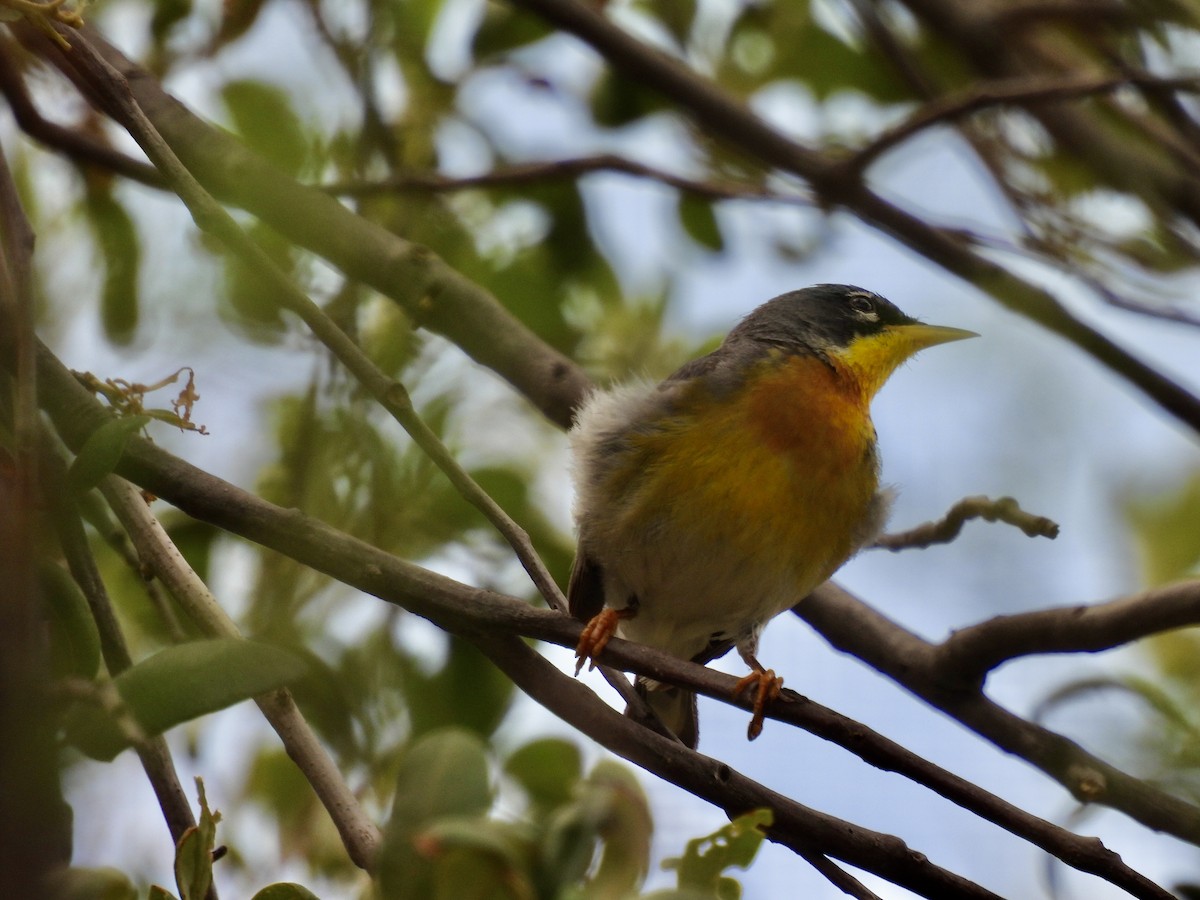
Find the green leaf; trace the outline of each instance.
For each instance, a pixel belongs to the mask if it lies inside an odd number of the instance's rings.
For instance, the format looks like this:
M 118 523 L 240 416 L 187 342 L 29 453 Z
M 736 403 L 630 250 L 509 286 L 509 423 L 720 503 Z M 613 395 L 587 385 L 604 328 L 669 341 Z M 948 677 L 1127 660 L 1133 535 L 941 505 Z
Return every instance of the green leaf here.
M 138 276 L 140 259 L 140 243 L 133 221 L 124 207 L 107 190 L 89 190 L 84 207 L 87 220 L 100 251 L 105 267 L 105 275 L 101 295 L 101 318 L 106 337 L 116 344 L 127 344 L 132 340 L 139 320 Z
M 512 872 L 526 871 L 532 863 L 532 848 L 526 839 L 528 834 L 516 823 L 493 820 L 477 817 L 442 817 L 421 833 L 421 840 L 434 842 L 443 851 L 454 849 L 468 850 L 476 854 L 492 856 Z
M 138 900 L 138 891 L 127 875 L 117 869 L 106 867 L 91 868 L 87 867 L 71 867 L 53 872 L 47 879 L 47 895 L 55 900 Z
M 166 41 L 173 27 L 181 22 L 191 14 L 193 7 L 192 0 L 156 0 L 150 23 L 150 32 L 156 43 L 161 43 Z
M 472 51 L 474 58 L 478 60 L 506 53 L 534 43 L 554 32 L 539 16 L 509 9 L 506 4 L 488 3 L 485 7 L 485 13 L 473 38 Z
M 1077 155 L 1056 149 L 1037 157 L 1029 160 L 1029 164 L 1048 180 L 1055 191 L 1063 198 L 1074 198 L 1102 188 L 1100 177 L 1092 168 Z
M 595 766 L 586 781 L 583 791 L 583 802 L 592 804 L 604 843 L 604 850 L 591 882 L 592 887 L 600 895 L 623 896 L 631 892 L 640 884 L 648 870 L 652 829 L 652 822 L 647 801 L 636 779 L 628 769 L 613 762 L 603 761 Z
M 602 821 L 598 820 L 593 809 L 585 803 L 575 802 L 556 808 L 545 820 L 545 826 L 540 842 L 540 866 L 543 883 L 561 886 L 575 885 L 583 880 L 594 859 L 599 841 Z
M 158 885 L 152 885 L 148 894 L 148 900 L 177 900 L 174 894 Z
M 221 97 L 232 120 L 234 128 L 251 148 L 275 166 L 290 175 L 298 174 L 308 154 L 308 143 L 301 122 L 294 112 L 286 92 L 277 87 L 253 80 L 235 80 L 225 84 L 221 92 Z
M 508 868 L 500 858 L 468 848 L 436 848 L 437 858 L 429 893 L 420 896 L 420 900 L 517 900 L 534 900 L 536 894 L 528 879 L 521 873 Z
M 275 293 L 276 287 L 262 274 L 239 256 L 226 256 L 225 261 L 225 290 L 220 309 L 225 318 L 237 326 L 250 338 L 265 343 L 277 341 L 286 327 L 282 312 L 282 305 Z M 246 230 L 278 268 L 292 275 L 295 268 L 295 258 L 291 244 L 276 232 L 265 226 L 257 224 Z
M 740 897 L 741 889 L 737 882 L 722 875 L 723 870 L 732 866 L 748 868 L 758 851 L 765 837 L 765 830 L 774 820 L 770 809 L 758 809 L 740 816 L 710 835 L 689 841 L 683 857 L 665 860 L 663 866 L 677 871 L 678 885 L 681 890 L 696 890 L 723 899 Z
M 276 883 L 264 887 L 253 896 L 252 900 L 320 900 L 317 896 L 301 885 L 294 883 Z
M 635 5 L 639 11 L 655 17 L 672 36 L 680 48 L 686 47 L 697 12 L 698 0 L 649 0 L 649 2 L 641 2 Z
M 688 234 L 694 241 L 711 250 L 719 252 L 724 249 L 723 238 L 715 214 L 712 201 L 699 198 L 689 193 L 685 193 L 680 197 L 679 214 L 681 223 Z
M 591 104 L 596 124 L 607 128 L 620 128 L 665 108 L 666 104 L 662 96 L 635 79 L 628 78 L 610 69 L 605 69 L 594 85 L 591 98 Z
M 283 686 L 305 675 L 306 665 L 294 654 L 273 645 L 238 639 L 214 639 L 181 644 L 163 650 L 121 673 L 113 683 L 127 707 L 147 736 L 160 734 L 173 726 Z M 93 704 L 78 704 L 71 709 L 64 722 L 69 740 L 88 756 L 105 761 L 112 759 L 128 745 L 112 717 Z
M 131 437 L 147 425 L 150 419 L 147 415 L 110 419 L 94 431 L 88 438 L 68 470 L 67 485 L 74 492 L 83 493 L 95 487 L 104 477 L 115 470 Z
M 396 780 L 396 793 L 390 827 L 407 831 L 422 828 L 435 819 L 446 816 L 468 816 L 486 813 L 492 802 L 492 790 L 489 782 L 486 746 L 476 735 L 461 729 L 450 728 L 430 733 L 413 743 L 402 756 Z
M 46 611 L 49 621 L 49 650 L 52 672 L 56 677 L 69 676 L 91 678 L 96 675 L 100 662 L 100 643 L 98 631 L 86 599 L 68 572 L 60 565 L 44 560 L 39 567 L 39 579 Z
M 197 824 L 187 829 L 181 837 L 176 848 L 174 869 L 181 900 L 204 900 L 212 883 L 212 851 L 215 846 L 216 826 L 221 814 L 211 812 L 208 806 L 202 780 L 197 777 L 196 782 L 201 813 Z
M 490 808 L 493 797 L 488 775 L 488 762 L 485 745 L 476 735 L 461 729 L 443 729 L 426 735 L 409 746 L 400 759 L 392 814 L 381 851 L 378 872 L 381 894 L 388 898 L 421 900 L 434 896 L 434 868 L 432 861 L 438 848 L 432 842 L 420 840 L 421 832 L 443 818 L 481 816 Z
M 578 746 L 566 740 L 555 738 L 545 738 L 530 742 L 519 748 L 510 755 L 505 764 L 505 772 L 519 783 L 534 803 L 546 807 L 560 806 L 570 800 L 582 775 L 582 759 Z
M 444 666 L 432 676 L 426 676 L 414 665 L 406 666 L 403 685 L 414 735 L 424 734 L 442 728 L 458 726 L 467 728 L 483 737 L 490 735 L 501 722 L 514 693 L 513 684 L 474 646 L 461 638 L 449 636 L 449 652 Z
M 208 582 L 213 545 L 222 532 L 214 525 L 181 515 L 169 515 L 163 518 L 163 525 L 171 541 L 180 552 L 190 567 L 202 581 Z
M 1141 565 L 1143 581 L 1149 586 L 1161 585 L 1190 575 L 1200 566 L 1200 470 L 1167 489 L 1152 496 L 1128 494 L 1124 503 L 1127 520 L 1133 532 Z

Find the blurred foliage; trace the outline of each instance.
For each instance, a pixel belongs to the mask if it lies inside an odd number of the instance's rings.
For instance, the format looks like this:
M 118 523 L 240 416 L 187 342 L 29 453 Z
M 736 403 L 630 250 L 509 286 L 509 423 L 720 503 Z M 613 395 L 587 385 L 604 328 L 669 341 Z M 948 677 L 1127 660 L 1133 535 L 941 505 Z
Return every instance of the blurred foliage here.
M 225 0 L 131 0 L 90 6 L 88 17 L 121 28 L 122 46 L 141 47 L 145 64 L 280 170 L 310 183 L 378 188 L 339 193 L 356 212 L 435 253 L 496 296 L 539 336 L 585 364 L 598 380 L 662 376 L 706 348 L 666 334 L 682 281 L 741 248 L 729 214 L 738 201 L 658 183 L 634 194 L 620 237 L 669 236 L 646 273 L 631 275 L 598 213 L 594 188 L 613 174 L 509 179 L 464 190 L 386 187 L 419 176 L 503 173 L 513 165 L 616 150 L 652 162 L 666 133 L 677 173 L 756 196 L 795 185 L 688 124 L 659 93 L 589 59 L 573 57 L 541 21 L 504 3 L 455 0 Z M 117 694 L 151 734 L 285 681 L 370 811 L 392 810 L 378 888 L 383 896 L 608 898 L 637 894 L 649 867 L 650 812 L 629 772 L 606 761 L 589 766 L 577 744 L 522 734 L 512 685 L 469 645 L 274 553 L 165 512 L 169 532 L 198 574 L 223 588 L 244 632 L 270 649 L 258 655 L 198 646 L 199 631 L 112 541 L 112 517 L 86 510 L 131 435 L 155 418 L 188 429 L 196 390 L 190 380 L 171 410 L 144 407 L 145 386 L 91 379 L 122 417 L 102 428 L 75 458 L 69 481 L 91 523 L 99 566 L 137 664 L 111 683 L 104 679 L 91 609 L 56 558 L 41 568 L 53 672 Z M 186 218 L 166 218 L 162 199 L 86 164 L 63 163 L 22 145 L 11 160 L 39 239 L 42 326 L 63 331 L 91 315 L 114 354 L 161 346 L 168 372 L 203 359 L 202 382 L 218 383 L 227 358 L 302 359 L 289 378 L 246 385 L 246 393 L 271 388 L 244 435 L 245 458 L 266 464 L 245 476 L 269 502 L 300 510 L 400 557 L 437 567 L 481 586 L 533 595 L 504 544 L 433 466 L 282 312 L 261 275 L 202 238 L 182 250 L 167 239 Z M 844 159 L 930 98 L 960 92 L 991 76 L 979 59 L 901 4 L 788 1 L 614 0 L 603 5 L 660 47 L 759 108 L 785 109 L 788 130 Z M 963 132 L 1019 228 L 988 245 L 1122 290 L 1196 267 L 1198 232 L 1139 176 L 1152 165 L 1174 165 L 1149 111 L 1175 122 L 1186 112 L 1151 91 L 1082 100 L 1140 164 L 1109 168 L 1059 141 L 1031 112 L 995 108 L 970 118 Z M 561 584 L 569 570 L 572 546 L 537 479 L 561 467 L 561 443 L 525 405 L 484 402 L 492 383 L 421 332 L 393 302 L 329 269 L 261 222 L 244 221 L 249 234 L 386 372 L 412 388 L 420 414 L 528 534 Z M 1146 709 L 1146 732 L 1132 737 L 1154 779 L 1194 793 L 1200 648 L 1192 631 L 1153 642 L 1164 683 L 1127 679 L 1069 687 L 1049 701 L 1064 706 L 1097 689 L 1138 696 Z M 333 826 L 292 762 L 272 742 L 248 751 L 242 795 L 275 823 L 281 854 L 350 894 L 370 890 L 347 859 Z M 1193 3 L 1123 4 L 1124 17 L 1094 28 L 1065 16 L 1045 25 L 1058 72 L 1088 72 L 1105 60 L 1170 72 L 1199 28 Z M 1200 555 L 1200 475 L 1172 491 L 1126 504 L 1148 585 L 1196 574 Z M 735 897 L 738 884 L 723 873 L 754 858 L 767 818 L 753 813 L 690 845 L 674 864 L 679 887 L 655 897 Z M 756 216 L 753 252 L 781 265 L 813 251 L 827 211 L 793 205 L 795 217 Z M 70 870 L 64 896 L 128 897 L 131 880 L 108 870 Z M 262 860 L 233 842 L 223 865 L 248 884 L 263 883 Z M 202 856 L 188 846 L 177 891 L 193 897 L 205 880 Z M 263 900 L 307 896 L 299 885 L 273 884 L 255 895 Z M 129 146 L 88 118 L 85 131 L 110 146 Z M 107 755 L 125 745 L 110 730 L 96 742 Z M 93 703 L 69 715 L 114 722 Z M 661 216 L 646 222 L 646 200 L 663 200 Z M 211 816 L 195 847 L 212 848 Z M 47 90 L 57 115 L 71 109 Z
M 65 715 L 63 725 L 67 742 L 94 759 L 109 761 L 136 740 L 160 734 L 175 725 L 292 683 L 305 674 L 302 661 L 289 652 L 264 643 L 224 638 L 183 643 L 168 647 L 119 673 L 112 681 L 120 705 L 105 703 L 103 693 L 75 704 Z
M 689 841 L 683 857 L 665 860 L 664 867 L 676 870 L 678 877 L 678 891 L 651 894 L 655 900 L 689 897 L 714 897 L 720 900 L 738 900 L 742 896 L 740 885 L 736 880 L 722 873 L 730 867 L 748 868 L 753 861 L 773 821 L 773 813 L 768 809 L 761 809 L 744 814 L 710 835 Z

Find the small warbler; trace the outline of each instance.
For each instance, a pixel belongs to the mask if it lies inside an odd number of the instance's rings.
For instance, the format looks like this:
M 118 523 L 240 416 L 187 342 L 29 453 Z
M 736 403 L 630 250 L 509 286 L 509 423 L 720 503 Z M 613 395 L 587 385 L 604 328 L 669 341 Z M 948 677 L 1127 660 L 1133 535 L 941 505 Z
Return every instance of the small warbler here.
M 823 284 L 777 296 L 748 315 L 714 352 L 688 363 L 657 386 L 644 381 L 593 393 L 581 407 L 570 435 L 574 464 L 578 545 L 568 592 L 571 613 L 588 624 L 577 647 L 578 666 L 599 656 L 613 633 L 682 658 L 706 662 L 735 646 L 752 671 L 736 685 L 734 695 L 754 690 L 750 740 L 761 731 L 765 705 L 779 694 L 783 681 L 756 659 L 757 642 L 766 623 L 804 598 L 882 529 L 889 498 L 879 487 L 880 464 L 869 406 L 872 398 L 901 363 L 925 347 L 976 336 L 972 331 L 921 324 L 873 292 L 849 285 Z M 641 678 L 637 687 L 662 722 L 691 748 L 699 739 L 694 693 Z

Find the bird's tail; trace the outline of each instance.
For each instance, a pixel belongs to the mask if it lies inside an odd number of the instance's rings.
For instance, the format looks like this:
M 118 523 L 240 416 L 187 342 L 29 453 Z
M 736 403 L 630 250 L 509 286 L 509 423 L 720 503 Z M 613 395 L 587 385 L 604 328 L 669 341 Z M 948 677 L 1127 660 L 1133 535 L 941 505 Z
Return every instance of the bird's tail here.
M 697 698 L 695 693 L 682 688 L 664 684 L 638 676 L 635 683 L 637 690 L 664 725 L 668 728 L 690 749 L 695 749 L 698 742 L 698 729 Z

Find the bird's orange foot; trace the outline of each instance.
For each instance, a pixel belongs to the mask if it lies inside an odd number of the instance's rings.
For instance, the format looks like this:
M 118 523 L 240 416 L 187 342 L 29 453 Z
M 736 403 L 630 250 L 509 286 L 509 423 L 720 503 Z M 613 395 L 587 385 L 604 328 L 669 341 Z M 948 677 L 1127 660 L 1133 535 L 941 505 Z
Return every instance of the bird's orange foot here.
M 762 730 L 764 721 L 766 704 L 780 696 L 784 680 L 769 669 L 755 669 L 739 680 L 735 685 L 732 694 L 737 698 L 751 688 L 755 690 L 751 719 L 747 731 L 748 740 L 753 740 L 758 737 Z
M 589 663 L 589 670 L 594 669 L 598 658 L 614 635 L 621 620 L 632 617 L 635 613 L 633 608 L 617 610 L 605 608 L 588 622 L 581 633 L 576 649 L 576 663 L 575 676 L 579 674 L 585 663 Z

